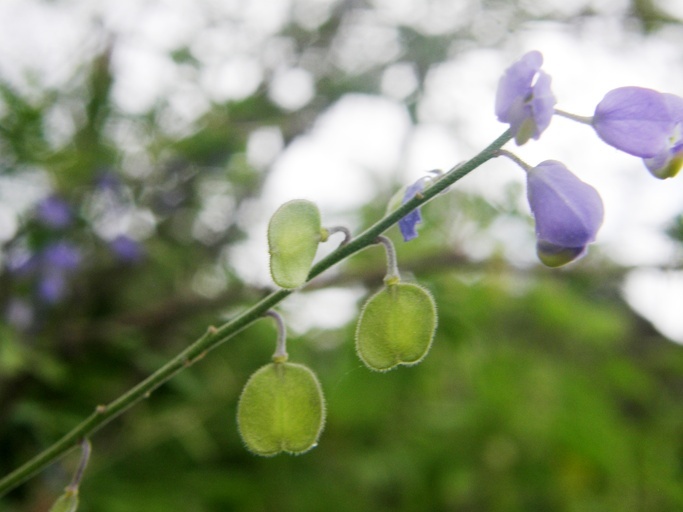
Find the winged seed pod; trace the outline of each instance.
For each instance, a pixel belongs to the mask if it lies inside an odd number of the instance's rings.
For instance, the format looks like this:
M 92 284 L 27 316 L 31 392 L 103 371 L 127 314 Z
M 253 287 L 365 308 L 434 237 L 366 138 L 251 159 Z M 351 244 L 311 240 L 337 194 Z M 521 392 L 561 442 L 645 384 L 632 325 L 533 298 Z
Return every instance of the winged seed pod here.
M 247 448 L 255 454 L 265 456 L 273 456 L 281 452 L 296 454 L 303 453 L 315 447 L 325 421 L 325 404 L 320 385 L 314 373 L 303 365 L 285 362 L 276 362 L 265 365 L 255 372 L 246 383 L 238 404 L 237 418 L 239 432 Z
M 76 512 L 78 505 L 78 489 L 73 489 L 67 488 L 63 494 L 59 497 L 51 507 L 49 512 Z
M 275 283 L 282 288 L 292 289 L 300 287 L 305 283 L 319 243 L 327 239 L 328 232 L 321 227 L 320 212 L 315 204 L 307 200 L 291 200 L 283 205 L 271 216 L 268 228 L 268 239 L 271 275 Z
M 437 321 L 436 305 L 430 293 L 418 284 L 397 282 L 386 286 L 367 301 L 361 312 L 356 331 L 356 349 L 360 358 L 369 369 L 380 371 L 387 371 L 398 365 L 412 365 L 421 361 L 429 350 L 436 329 Z

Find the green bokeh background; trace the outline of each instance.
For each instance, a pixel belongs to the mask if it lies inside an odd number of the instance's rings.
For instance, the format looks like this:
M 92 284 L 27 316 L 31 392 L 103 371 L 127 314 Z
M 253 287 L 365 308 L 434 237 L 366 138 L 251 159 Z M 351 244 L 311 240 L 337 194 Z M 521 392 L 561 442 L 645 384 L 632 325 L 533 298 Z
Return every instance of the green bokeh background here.
M 683 351 L 625 305 L 620 292 L 626 270 L 596 253 L 567 270 L 516 267 L 501 257 L 477 262 L 442 245 L 443 229 L 454 218 L 474 223 L 483 234 L 498 215 L 521 216 L 520 212 L 498 210 L 479 198 L 454 191 L 428 205 L 419 243 L 398 245 L 399 264 L 406 279 L 418 281 L 434 294 L 440 322 L 432 350 L 421 364 L 384 373 L 369 372 L 356 357 L 353 345 L 355 320 L 340 328 L 292 334 L 289 341 L 290 360 L 308 365 L 318 374 L 327 400 L 327 423 L 318 447 L 303 456 L 254 457 L 242 447 L 234 417 L 241 388 L 252 373 L 270 359 L 276 333 L 270 321 L 257 322 L 93 436 L 93 456 L 81 488 L 81 512 L 147 511 L 425 511 L 681 511 L 683 502 Z M 150 374 L 212 325 L 226 320 L 268 293 L 246 284 L 228 261 L 219 266 L 226 289 L 212 298 L 197 294 L 191 284 L 201 269 L 215 273 L 222 249 L 246 237 L 238 218 L 210 241 L 193 240 L 191 226 L 203 205 L 201 187 L 205 179 L 226 180 L 237 206 L 256 200 L 269 175 L 246 164 L 245 145 L 252 128 L 268 125 L 280 126 L 288 142 L 305 130 L 306 123 L 347 92 L 378 93 L 379 68 L 357 75 L 334 74 L 316 77 L 316 100 L 299 113 L 279 109 L 262 89 L 243 101 L 215 105 L 190 134 L 173 138 L 159 128 L 158 110 L 131 119 L 148 137 L 147 151 L 156 173 L 144 180 L 119 175 L 130 201 L 153 212 L 158 222 L 155 235 L 144 242 L 146 258 L 133 267 L 116 261 L 93 233 L 87 213 L 60 235 L 83 246 L 86 257 L 64 302 L 40 312 L 39 321 L 28 331 L 0 323 L 0 471 L 3 475 L 58 439 L 100 404 L 108 402 Z M 19 180 L 37 165 L 50 175 L 58 192 L 86 212 L 102 168 L 117 174 L 121 154 L 105 136 L 108 123 L 131 116 L 114 109 L 109 94 L 113 78 L 107 49 L 92 62 L 84 62 L 72 89 L 29 94 L 0 79 L 0 171 Z M 79 457 L 75 451 L 0 500 L 0 511 L 46 511 L 70 479 Z M 364 251 L 345 264 L 331 283 L 341 287 L 364 287 L 366 299 L 382 285 L 384 262 L 380 249 Z M 54 105 L 70 105 L 82 114 L 74 139 L 57 149 L 48 144 L 42 121 Z M 325 50 L 351 8 L 341 4 L 315 36 L 292 24 L 283 32 L 303 47 L 314 44 Z M 423 70 L 444 57 L 444 36 L 412 35 L 406 54 Z M 681 21 L 662 15 L 651 2 L 634 1 L 627 20 L 645 35 Z M 4 254 L 16 245 L 39 248 L 49 236 L 30 214 L 22 215 L 20 231 L 2 248 Z M 4 309 L 15 297 L 31 298 L 29 285 L 4 271 L 0 278 L 0 300 Z M 394 191 L 386 189 L 360 213 L 363 226 L 379 218 Z M 532 2 L 513 3 L 519 25 L 534 19 Z M 180 197 L 179 206 L 168 207 L 167 196 Z M 173 57 L 187 59 L 181 48 Z M 483 9 L 500 2 L 482 2 Z

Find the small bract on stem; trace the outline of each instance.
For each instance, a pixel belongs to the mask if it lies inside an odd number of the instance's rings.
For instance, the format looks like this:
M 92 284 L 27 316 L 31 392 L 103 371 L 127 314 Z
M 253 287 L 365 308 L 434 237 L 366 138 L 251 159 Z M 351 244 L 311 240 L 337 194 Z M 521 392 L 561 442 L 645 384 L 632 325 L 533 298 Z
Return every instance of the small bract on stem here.
M 79 487 L 89 460 L 91 451 L 91 445 L 88 439 L 84 438 L 81 442 L 81 458 L 77 469 L 70 483 L 65 489 L 63 494 L 55 501 L 49 512 L 76 512 L 79 502 Z
M 79 486 L 81 481 L 90 458 L 91 452 L 91 445 L 90 441 L 86 438 L 84 438 L 81 443 L 81 458 L 77 469 L 73 476 L 72 480 L 67 489 L 71 489 L 76 490 Z

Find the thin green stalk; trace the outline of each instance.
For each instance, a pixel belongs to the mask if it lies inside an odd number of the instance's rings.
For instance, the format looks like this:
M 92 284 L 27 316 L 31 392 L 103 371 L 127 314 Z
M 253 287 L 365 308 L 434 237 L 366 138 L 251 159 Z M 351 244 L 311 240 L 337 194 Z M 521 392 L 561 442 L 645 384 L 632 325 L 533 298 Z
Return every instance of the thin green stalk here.
M 58 441 L 2 479 L 0 483 L 0 497 L 16 487 L 79 445 L 82 439 L 87 438 L 125 411 L 140 401 L 149 397 L 151 393 L 178 373 L 201 359 L 211 350 L 217 347 L 262 317 L 268 311 L 291 294 L 291 290 L 280 289 L 267 296 L 245 311 L 220 327 L 209 327 L 206 333 L 154 373 L 124 394 L 109 404 L 97 406 L 94 412 Z M 427 202 L 473 170 L 497 155 L 497 151 L 512 138 L 509 129 L 477 155 L 468 161 L 451 169 L 420 195 L 417 195 L 315 264 L 307 277 L 309 281 L 341 261 L 367 247 L 376 243 L 376 238 L 408 213 Z
M 559 109 L 555 109 L 554 114 L 577 122 L 591 126 L 593 121 L 593 116 L 582 116 L 570 113 Z

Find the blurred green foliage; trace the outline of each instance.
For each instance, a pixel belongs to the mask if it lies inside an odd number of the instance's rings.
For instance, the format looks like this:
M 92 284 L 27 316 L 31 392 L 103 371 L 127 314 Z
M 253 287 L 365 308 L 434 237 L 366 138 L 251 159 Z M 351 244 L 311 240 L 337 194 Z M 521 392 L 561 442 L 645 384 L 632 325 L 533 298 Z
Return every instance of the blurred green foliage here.
M 518 268 L 501 258 L 473 262 L 460 248 L 443 246 L 451 222 L 483 234 L 501 217 L 521 219 L 515 206 L 520 190 L 512 190 L 507 204 L 497 205 L 455 191 L 427 206 L 420 244 L 399 245 L 399 264 L 407 280 L 416 279 L 433 293 L 439 312 L 439 327 L 431 352 L 419 366 L 381 374 L 369 372 L 356 357 L 353 346 L 354 321 L 338 329 L 314 330 L 290 337 L 290 360 L 307 364 L 320 376 L 328 407 L 328 421 L 317 448 L 299 457 L 256 458 L 241 446 L 235 419 L 237 398 L 250 374 L 270 359 L 276 334 L 269 321 L 258 322 L 94 436 L 92 461 L 81 486 L 81 511 L 330 511 L 579 511 L 630 510 L 671 512 L 683 509 L 683 352 L 630 310 L 618 294 L 624 271 L 597 255 L 568 271 Z M 74 208 L 74 222 L 61 230 L 46 229 L 31 210 L 21 212 L 17 233 L 3 244 L 4 271 L 0 277 L 0 305 L 7 314 L 0 328 L 0 473 L 5 474 L 59 438 L 100 404 L 111 400 L 154 371 L 207 328 L 239 312 L 267 292 L 244 283 L 225 251 L 247 237 L 239 216 L 257 199 L 269 174 L 248 164 L 245 153 L 250 133 L 261 125 L 278 126 L 287 143 L 303 132 L 316 116 L 349 90 L 377 94 L 381 65 L 356 74 L 316 69 L 316 98 L 306 107 L 293 113 L 276 105 L 261 88 L 245 100 L 214 104 L 188 134 L 170 135 L 162 129 L 163 102 L 141 116 L 121 112 L 112 105 L 110 57 L 115 45 L 84 65 L 71 90 L 45 90 L 38 99 L 0 81 L 0 164 L 3 180 L 30 178 L 37 167 L 49 177 L 54 191 Z M 35 254 L 59 239 L 76 243 L 84 257 L 76 272 L 68 275 L 68 293 L 57 303 L 41 304 L 35 288 L 40 276 L 11 273 L 7 262 L 18 254 Z M 138 261 L 122 261 L 96 228 L 112 201 L 127 212 L 143 213 L 154 218 L 154 234 L 138 240 L 145 255 Z M 75 452 L 2 499 L 0 511 L 46 511 L 65 486 L 78 461 Z M 420 79 L 453 49 L 447 37 L 401 27 L 408 60 L 414 61 Z M 364 286 L 366 298 L 381 286 L 384 258 L 380 250 L 358 254 L 332 282 L 338 286 Z M 315 32 L 293 24 L 282 30 L 300 48 L 326 52 L 353 8 L 342 2 Z M 138 176 L 120 171 L 125 154 L 106 134 L 117 124 L 141 134 L 148 172 Z M 232 200 L 227 224 L 197 235 L 196 224 L 211 189 L 220 184 Z M 47 114 L 57 106 L 71 113 L 76 127 L 69 142 L 54 147 L 45 131 Z M 651 9 L 651 2 L 633 2 L 635 18 L 642 12 L 644 30 L 674 21 Z M 379 219 L 392 192 L 386 189 L 360 213 L 363 225 Z M 16 299 L 31 307 L 29 322 L 9 316 Z M 222 282 L 215 293 L 198 293 L 197 279 Z M 172 53 L 178 63 L 199 65 L 183 47 Z M 116 181 L 115 192 L 103 200 L 102 177 Z M 469 34 L 447 34 L 464 45 L 474 43 Z M 516 10 L 518 24 L 533 16 L 522 7 Z M 482 8 L 495 8 L 506 2 L 482 2 Z M 681 240 L 679 218 L 671 234 Z

